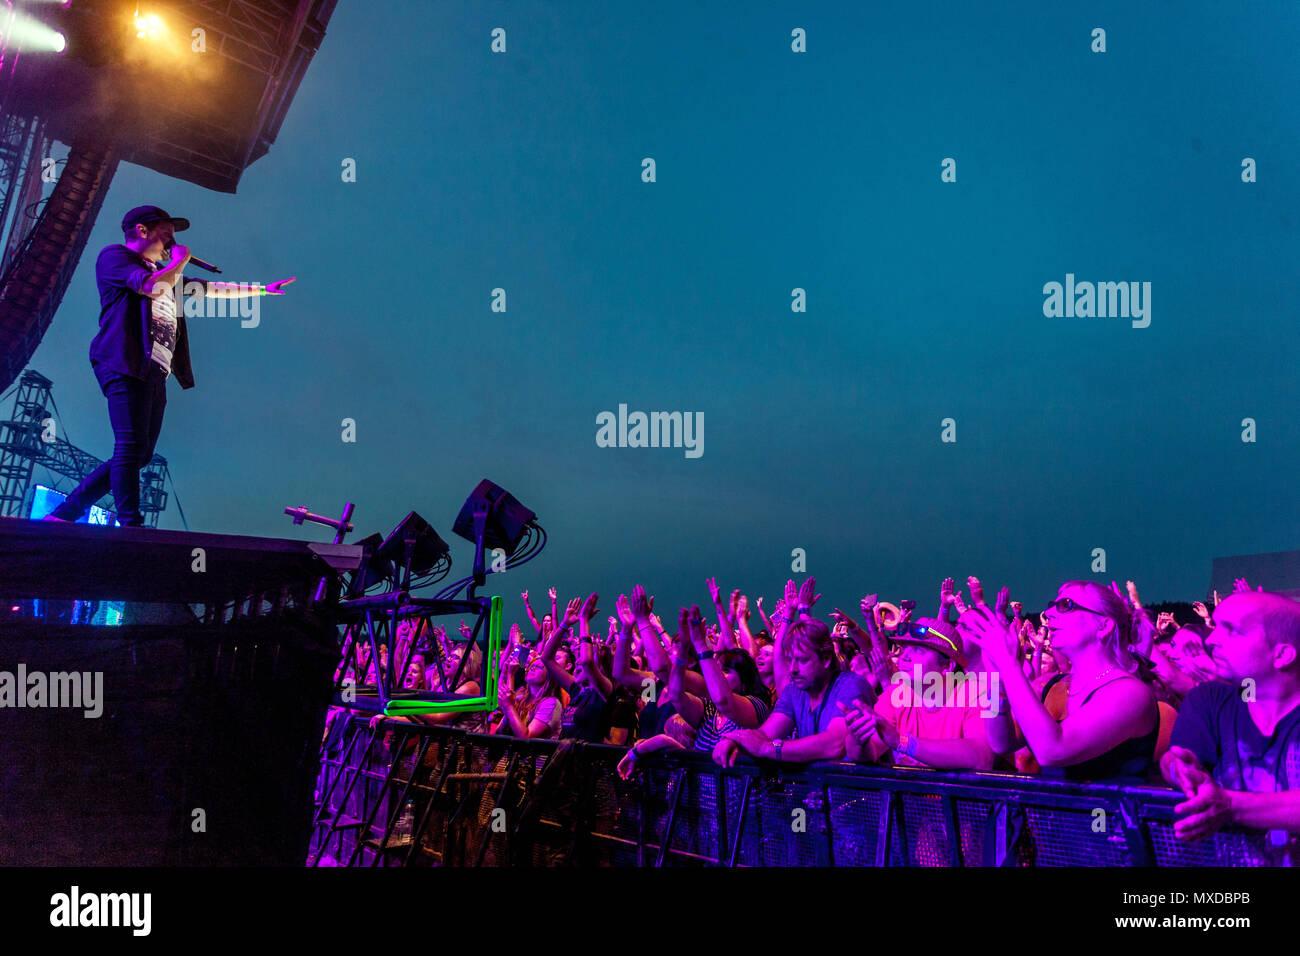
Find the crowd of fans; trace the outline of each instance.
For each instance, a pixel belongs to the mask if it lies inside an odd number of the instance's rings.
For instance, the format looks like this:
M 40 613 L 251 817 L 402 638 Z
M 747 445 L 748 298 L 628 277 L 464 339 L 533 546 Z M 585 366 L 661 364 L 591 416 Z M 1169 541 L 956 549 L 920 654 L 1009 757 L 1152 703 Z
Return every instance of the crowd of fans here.
M 859 603 L 860 619 L 837 608 L 818 618 L 815 581 L 789 582 L 770 614 L 738 590 L 726 596 L 713 579 L 707 581 L 713 612 L 707 620 L 698 605 L 680 609 L 671 633 L 641 585 L 618 597 L 604 634 L 593 631 L 599 596 L 572 599 L 561 613 L 551 588 L 549 613 L 538 620 L 525 591 L 522 596 L 534 641 L 516 624 L 501 652 L 498 708 L 494 712 L 374 719 L 439 723 L 526 738 L 569 738 L 628 747 L 618 771 L 627 778 L 656 750 L 697 750 L 728 767 L 742 755 L 793 764 L 827 760 L 958 770 L 998 770 L 1079 780 L 1164 781 L 1184 791 L 1174 831 L 1181 839 L 1201 839 L 1228 825 L 1300 833 L 1300 602 L 1237 582 L 1233 595 L 1195 608 L 1198 620 L 1178 622 L 1169 611 L 1153 615 L 1142 605 L 1136 588 L 1069 580 L 1042 613 L 1028 616 L 1004 587 L 989 605 L 979 580 L 971 576 L 964 595 L 949 578 L 942 583 L 934 617 L 914 617 L 911 601 L 886 606 L 869 594 Z M 463 621 L 460 642 L 426 620 L 404 622 L 394 649 L 405 687 L 480 696 L 484 662 Z M 360 645 L 356 672 L 375 682 L 376 666 Z

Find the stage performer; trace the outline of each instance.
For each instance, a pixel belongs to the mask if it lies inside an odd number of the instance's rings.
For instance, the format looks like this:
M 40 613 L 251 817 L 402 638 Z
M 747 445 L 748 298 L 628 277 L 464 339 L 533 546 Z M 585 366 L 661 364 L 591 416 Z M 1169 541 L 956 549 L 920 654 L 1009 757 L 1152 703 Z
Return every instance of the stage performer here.
M 90 344 L 90 362 L 108 405 L 115 442 L 112 458 L 92 471 L 45 520 L 75 521 L 111 489 L 119 525 L 142 526 L 144 521 L 140 508 L 139 471 L 152 459 L 166 404 L 165 382 L 173 373 L 183 390 L 194 387 L 183 304 L 178 302 L 177 291 L 213 298 L 242 298 L 255 295 L 282 295 L 291 277 L 264 286 L 186 279 L 181 273 L 190 259 L 190 249 L 174 242 L 175 233 L 190 228 L 188 219 L 171 217 L 158 206 L 137 206 L 122 219 L 124 241 L 101 249 L 96 264 L 96 277 L 101 303 L 99 331 Z

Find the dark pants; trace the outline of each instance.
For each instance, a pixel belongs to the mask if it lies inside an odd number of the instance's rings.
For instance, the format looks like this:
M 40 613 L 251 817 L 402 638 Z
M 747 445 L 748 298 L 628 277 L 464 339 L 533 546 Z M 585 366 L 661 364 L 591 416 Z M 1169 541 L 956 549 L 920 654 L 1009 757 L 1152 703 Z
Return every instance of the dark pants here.
M 144 522 L 140 509 L 140 470 L 151 460 L 160 431 L 166 404 L 165 374 L 160 366 L 151 362 L 146 378 L 142 380 L 95 366 L 95 372 L 107 401 L 115 440 L 114 452 L 110 460 L 94 469 L 70 495 L 51 513 L 56 517 L 75 521 L 111 489 L 119 523 L 124 526 L 141 526 Z

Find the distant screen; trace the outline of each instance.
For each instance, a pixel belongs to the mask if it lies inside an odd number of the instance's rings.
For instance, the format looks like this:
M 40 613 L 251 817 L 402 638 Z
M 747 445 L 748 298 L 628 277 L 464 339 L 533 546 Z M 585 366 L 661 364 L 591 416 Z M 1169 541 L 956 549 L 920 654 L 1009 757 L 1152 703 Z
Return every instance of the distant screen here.
M 119 626 L 122 621 L 124 601 L 77 601 L 73 613 L 73 621 L 79 621 L 84 614 L 87 618 L 86 623 L 104 626 Z M 39 520 L 51 512 L 67 498 L 65 494 L 42 485 L 34 485 L 29 517 Z M 92 505 L 87 514 L 79 519 L 79 523 L 109 525 L 112 514 L 105 509 Z M 43 616 L 42 600 L 32 601 L 34 616 Z

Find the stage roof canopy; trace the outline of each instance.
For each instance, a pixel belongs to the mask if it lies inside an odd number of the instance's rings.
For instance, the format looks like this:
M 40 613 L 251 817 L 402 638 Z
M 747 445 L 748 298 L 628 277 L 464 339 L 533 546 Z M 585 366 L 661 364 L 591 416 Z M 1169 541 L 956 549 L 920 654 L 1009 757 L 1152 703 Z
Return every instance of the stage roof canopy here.
M 67 8 L 52 4 L 29 4 L 23 9 L 65 33 L 68 49 L 61 55 L 30 53 L 19 57 L 12 112 L 46 118 L 49 136 L 66 143 L 116 144 L 119 158 L 221 192 L 234 193 L 244 169 L 268 151 L 311 60 L 322 41 L 337 0 L 151 0 L 147 7 L 157 20 L 136 22 L 136 0 L 76 0 Z

